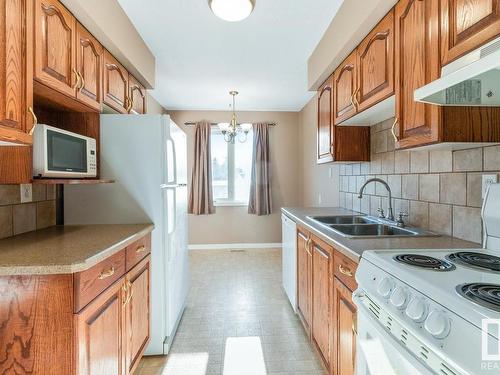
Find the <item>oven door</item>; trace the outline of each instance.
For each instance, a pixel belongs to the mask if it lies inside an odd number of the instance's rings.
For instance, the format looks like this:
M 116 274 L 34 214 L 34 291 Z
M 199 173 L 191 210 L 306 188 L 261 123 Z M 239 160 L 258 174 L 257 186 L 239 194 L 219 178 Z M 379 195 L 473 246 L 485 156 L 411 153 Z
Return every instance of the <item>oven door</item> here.
M 424 366 L 405 349 L 404 345 L 398 342 L 373 318 L 371 312 L 361 303 L 355 303 L 358 306 L 357 319 L 358 326 L 356 368 L 356 375 L 432 375 L 434 373 Z

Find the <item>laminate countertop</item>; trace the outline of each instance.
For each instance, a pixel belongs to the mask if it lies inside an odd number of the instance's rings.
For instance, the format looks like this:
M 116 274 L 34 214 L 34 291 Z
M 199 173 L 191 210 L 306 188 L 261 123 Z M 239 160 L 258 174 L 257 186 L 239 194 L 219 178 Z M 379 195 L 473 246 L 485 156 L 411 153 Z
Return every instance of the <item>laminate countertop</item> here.
M 359 262 L 364 250 L 376 250 L 383 249 L 387 250 L 406 249 L 450 249 L 481 248 L 480 244 L 474 243 L 443 235 L 432 237 L 414 237 L 352 238 L 345 237 L 310 220 L 306 216 L 341 215 L 363 215 L 361 213 L 341 208 L 282 208 L 282 213 L 294 221 L 300 226 L 310 231 L 356 262 Z
M 126 224 L 120 225 L 109 224 L 105 225 L 83 225 L 55 226 L 45 229 L 31 232 L 0 240 L 0 275 L 18 275 L 67 274 L 83 271 L 93 266 L 153 231 L 153 224 Z

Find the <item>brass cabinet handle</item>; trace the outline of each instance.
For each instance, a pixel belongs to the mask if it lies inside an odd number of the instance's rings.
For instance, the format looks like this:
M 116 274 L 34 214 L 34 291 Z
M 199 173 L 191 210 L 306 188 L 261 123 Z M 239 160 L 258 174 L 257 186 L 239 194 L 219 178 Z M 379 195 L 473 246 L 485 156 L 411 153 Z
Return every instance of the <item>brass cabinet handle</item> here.
M 356 109 L 357 110 L 359 106 L 359 103 L 357 99 L 357 95 L 360 90 L 361 89 L 357 88 L 354 93 L 354 95 L 353 93 L 354 102 Z
M 127 296 L 123 304 L 125 307 L 131 300 L 133 295 L 132 284 L 130 281 L 127 281 L 125 291 L 127 294 Z
M 129 98 L 129 106 L 127 110 L 127 112 L 131 113 L 129 112 L 132 110 L 133 106 L 133 100 Z
M 309 248 L 310 246 L 311 239 L 308 238 L 305 243 L 304 246 L 304 248 L 308 255 L 310 256 L 312 255 Z
M 82 91 L 85 86 L 85 81 L 83 75 L 78 72 L 78 76 L 80 77 L 81 81 L 80 87 L 79 88 L 79 92 L 83 92 Z
M 79 89 L 79 88 L 81 81 L 80 76 L 74 67 L 73 69 L 72 67 L 72 70 L 76 77 L 76 81 L 73 87 L 75 89 Z
M 351 95 L 351 104 L 354 109 L 356 108 L 354 100 L 354 96 L 355 92 Z
M 395 120 L 391 128 L 391 133 L 395 141 L 395 142 L 399 142 L 398 138 L 395 132 L 395 126 L 397 125 L 398 121 L 398 120 L 396 117 Z
M 145 246 L 141 246 L 136 249 L 136 253 L 141 253 L 145 251 L 146 251 L 146 247 Z
M 352 271 L 348 268 L 347 268 L 340 264 L 338 267 L 339 271 L 344 275 L 351 277 L 353 276 Z
M 102 280 L 112 276 L 115 272 L 115 269 L 113 265 L 108 271 L 102 271 L 98 277 L 99 280 Z
M 34 112 L 32 107 L 30 106 L 28 109 L 28 110 L 31 114 L 33 119 L 33 125 L 29 132 L 28 133 L 30 136 L 33 135 L 35 128 L 36 124 L 37 126 L 38 121 L 37 117 Z
M 359 335 L 358 334 L 357 327 L 357 323 L 356 318 L 354 318 L 352 324 L 352 331 L 355 336 Z
M 128 284 L 126 283 L 124 283 L 122 287 L 122 290 L 124 294 L 124 297 L 122 303 L 122 304 L 124 308 L 127 303 L 128 297 Z

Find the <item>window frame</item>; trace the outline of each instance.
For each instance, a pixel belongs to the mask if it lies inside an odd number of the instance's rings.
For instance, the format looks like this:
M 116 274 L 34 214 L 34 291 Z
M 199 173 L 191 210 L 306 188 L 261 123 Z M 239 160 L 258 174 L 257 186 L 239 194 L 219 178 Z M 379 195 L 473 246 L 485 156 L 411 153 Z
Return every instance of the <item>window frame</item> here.
M 228 199 L 221 198 L 217 199 L 213 197 L 214 206 L 219 207 L 241 207 L 248 206 L 249 202 L 249 196 L 246 201 L 236 200 L 235 199 L 235 148 L 238 141 L 235 138 L 235 142 L 226 142 L 228 161 Z M 222 136 L 222 131 L 216 127 L 211 128 L 211 137 L 214 133 Z M 247 141 L 253 141 L 253 131 L 251 139 L 248 138 Z M 213 174 L 212 176 L 212 188 L 213 186 Z

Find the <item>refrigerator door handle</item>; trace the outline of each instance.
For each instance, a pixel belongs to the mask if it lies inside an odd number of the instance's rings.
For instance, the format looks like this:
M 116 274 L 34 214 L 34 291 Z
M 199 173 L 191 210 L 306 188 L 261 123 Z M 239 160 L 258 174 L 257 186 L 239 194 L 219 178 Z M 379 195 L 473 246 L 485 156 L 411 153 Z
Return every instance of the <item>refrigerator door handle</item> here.
M 177 163 L 176 154 L 175 143 L 173 139 L 172 138 L 168 138 L 166 142 L 167 142 L 167 169 L 169 165 L 169 160 L 170 156 L 172 157 L 173 175 L 173 180 L 168 180 L 168 175 L 169 171 L 168 170 L 166 171 L 167 175 L 167 184 L 171 185 L 175 185 L 177 182 Z M 171 150 L 171 155 L 169 155 L 169 150 Z M 168 148 L 170 144 L 171 148 Z

